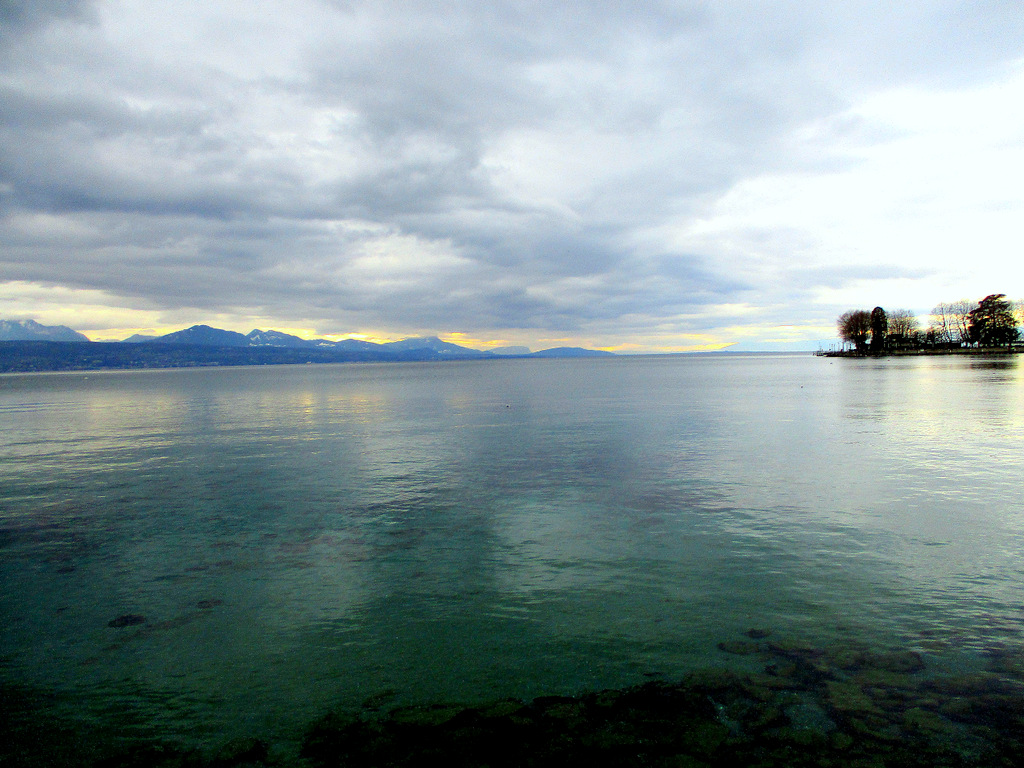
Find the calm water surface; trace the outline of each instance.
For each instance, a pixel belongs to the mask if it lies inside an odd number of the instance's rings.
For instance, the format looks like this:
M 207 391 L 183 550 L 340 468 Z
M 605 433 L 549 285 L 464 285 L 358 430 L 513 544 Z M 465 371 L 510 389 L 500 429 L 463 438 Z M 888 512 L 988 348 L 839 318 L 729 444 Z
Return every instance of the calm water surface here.
M 290 739 L 319 713 L 379 696 L 395 703 L 526 697 L 632 684 L 656 674 L 675 679 L 698 666 L 746 663 L 718 652 L 716 644 L 754 626 L 821 643 L 853 641 L 920 650 L 937 667 L 970 667 L 987 647 L 1019 640 L 1024 621 L 1024 369 L 1016 359 L 950 358 L 835 360 L 803 356 L 713 356 L 286 367 L 0 376 L 0 678 L 43 694 L 61 715 L 200 744 L 247 733 Z M 109 622 L 128 613 L 146 617 L 144 624 L 111 628 Z

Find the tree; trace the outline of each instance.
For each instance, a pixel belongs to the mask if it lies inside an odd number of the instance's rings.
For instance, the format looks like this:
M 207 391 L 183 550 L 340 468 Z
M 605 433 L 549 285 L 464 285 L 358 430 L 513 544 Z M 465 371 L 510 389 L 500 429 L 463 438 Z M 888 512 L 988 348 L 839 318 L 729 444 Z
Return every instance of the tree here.
M 930 315 L 930 323 L 928 331 L 929 335 L 933 338 L 936 343 L 947 344 L 955 341 L 959 341 L 953 326 L 954 320 L 950 309 L 950 305 L 945 303 L 939 303 L 932 311 Z
M 868 338 L 871 332 L 871 313 L 864 310 L 849 310 L 841 315 L 837 321 L 839 336 L 844 342 L 853 344 L 857 351 L 861 352 L 865 351 Z
M 1008 346 L 1017 339 L 1018 335 L 1013 304 L 1005 298 L 1005 294 L 991 294 L 980 301 L 978 305 L 969 312 L 968 325 L 970 340 L 983 346 Z
M 872 311 L 870 316 L 871 350 L 880 352 L 884 350 L 888 326 L 888 319 L 885 311 L 881 306 L 876 306 Z
M 955 336 L 952 340 L 961 344 L 970 343 L 970 327 L 969 322 L 970 314 L 976 305 L 968 299 L 962 299 L 949 303 L 947 306 L 951 323 L 951 333 Z
M 911 310 L 903 309 L 893 310 L 889 315 L 888 335 L 891 340 L 897 343 L 904 343 L 916 340 L 919 329 L 919 323 L 916 316 Z

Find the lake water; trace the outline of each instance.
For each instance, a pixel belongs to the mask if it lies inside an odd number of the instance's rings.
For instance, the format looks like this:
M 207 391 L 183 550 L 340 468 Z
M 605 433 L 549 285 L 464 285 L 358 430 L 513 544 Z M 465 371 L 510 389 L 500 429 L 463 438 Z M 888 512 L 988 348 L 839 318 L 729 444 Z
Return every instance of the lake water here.
M 990 648 L 1019 642 L 1024 625 L 1024 370 L 1019 358 L 939 357 L 850 360 L 797 355 L 716 355 L 0 375 L 0 676 L 55 718 L 117 733 L 205 744 L 249 734 L 287 742 L 323 712 L 376 698 L 396 704 L 566 694 L 683 675 L 699 666 L 751 664 L 716 647 L 755 626 L 812 643 L 860 642 L 919 651 L 934 668 L 972 669 Z

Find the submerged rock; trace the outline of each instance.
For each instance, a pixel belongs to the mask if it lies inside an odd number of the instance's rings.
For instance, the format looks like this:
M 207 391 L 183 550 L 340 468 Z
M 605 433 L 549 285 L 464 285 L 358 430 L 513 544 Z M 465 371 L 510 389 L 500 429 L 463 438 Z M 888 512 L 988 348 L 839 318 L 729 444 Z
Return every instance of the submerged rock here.
M 385 707 L 399 692 L 383 690 L 347 713 L 330 713 L 308 728 L 301 747 L 301 765 L 311 768 L 395 768 L 437 764 L 459 768 L 563 768 L 567 766 L 671 766 L 675 768 L 721 768 L 735 766 L 822 768 L 902 766 L 906 768 L 984 768 L 1019 765 L 1024 749 L 1024 682 L 1002 671 L 1016 668 L 1017 658 L 1008 652 L 992 653 L 993 671 L 963 675 L 919 674 L 925 663 L 917 652 L 870 649 L 856 645 L 812 646 L 799 640 L 761 641 L 746 632 L 748 639 L 722 642 L 722 651 L 758 654 L 766 670 L 747 673 L 722 668 L 698 669 L 677 682 L 652 681 L 630 687 L 539 697 L 530 701 L 508 698 L 471 706 L 433 703 Z M 256 738 L 233 741 L 212 754 L 150 751 L 134 762 L 111 763 L 109 768 L 237 768 L 275 765 L 275 751 Z M 128 613 L 123 627 L 144 618 Z
M 871 698 L 855 683 L 850 682 L 828 681 L 826 685 L 826 701 L 831 708 L 838 713 L 843 715 L 862 714 L 883 714 Z
M 386 703 L 391 700 L 397 695 L 397 691 L 389 688 L 372 695 L 363 700 L 361 707 L 366 710 L 378 710 Z
M 509 698 L 505 698 L 488 704 L 478 709 L 479 714 L 485 718 L 492 718 L 497 719 L 515 714 L 524 708 L 525 703 L 519 699 Z
M 999 648 L 989 651 L 990 661 L 990 667 L 993 671 L 1018 678 L 1024 677 L 1024 649 L 1018 648 Z
M 419 726 L 437 726 L 446 723 L 462 712 L 465 708 L 453 705 L 436 704 L 424 706 L 413 705 L 401 707 L 392 711 L 390 715 L 392 721 L 399 724 Z
M 829 660 L 836 668 L 847 671 L 861 668 L 868 662 L 869 656 L 868 652 L 859 648 L 838 647 L 829 650 L 828 655 Z
M 774 654 L 790 658 L 799 659 L 816 658 L 823 655 L 823 651 L 810 643 L 800 639 L 786 638 L 773 641 L 768 644 L 768 649 Z
M 718 644 L 718 649 L 724 652 L 736 655 L 747 655 L 756 653 L 760 650 L 760 646 L 756 643 L 751 642 L 734 640 L 735 641 L 725 641 Z
M 947 719 L 936 713 L 919 707 L 914 707 L 903 713 L 903 723 L 906 728 L 929 734 L 951 733 L 953 729 L 951 724 Z
M 231 740 L 222 746 L 214 755 L 211 763 L 218 768 L 265 765 L 269 758 L 269 749 L 267 743 L 259 739 L 248 737 L 243 737 Z
M 926 667 L 920 654 L 914 651 L 900 651 L 881 654 L 872 654 L 867 657 L 866 665 L 881 670 L 897 673 L 911 673 L 921 671 Z

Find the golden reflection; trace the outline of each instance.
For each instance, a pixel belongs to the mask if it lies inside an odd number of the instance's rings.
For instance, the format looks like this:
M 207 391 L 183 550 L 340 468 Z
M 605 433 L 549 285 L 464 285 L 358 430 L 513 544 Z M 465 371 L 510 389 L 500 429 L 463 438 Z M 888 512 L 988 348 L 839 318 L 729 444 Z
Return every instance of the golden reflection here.
M 335 412 L 341 412 L 359 417 L 364 421 L 387 410 L 389 400 L 383 393 L 366 390 L 358 390 L 347 392 L 332 392 L 330 396 L 326 397 L 323 402 L 325 406 Z
M 981 441 L 994 431 L 1024 435 L 1024 412 L 1018 403 L 1024 398 L 1024 369 L 1016 356 L 971 358 L 960 355 L 944 356 L 916 356 L 865 361 L 856 368 L 851 367 L 843 380 L 846 387 L 846 406 L 850 414 L 862 418 L 875 418 L 902 425 L 901 429 L 912 429 L 915 439 L 928 438 L 938 445 L 948 441 L 951 425 Z M 968 450 L 970 440 L 962 447 Z
M 283 419 L 295 419 L 307 424 L 330 421 L 343 417 L 353 418 L 358 421 L 367 421 L 371 418 L 382 413 L 387 409 L 389 400 L 383 393 L 363 389 L 350 391 L 340 390 L 323 391 L 303 388 L 292 392 L 277 392 L 273 398 L 261 398 L 255 407 L 265 413 L 266 418 L 259 421 L 279 421 Z

